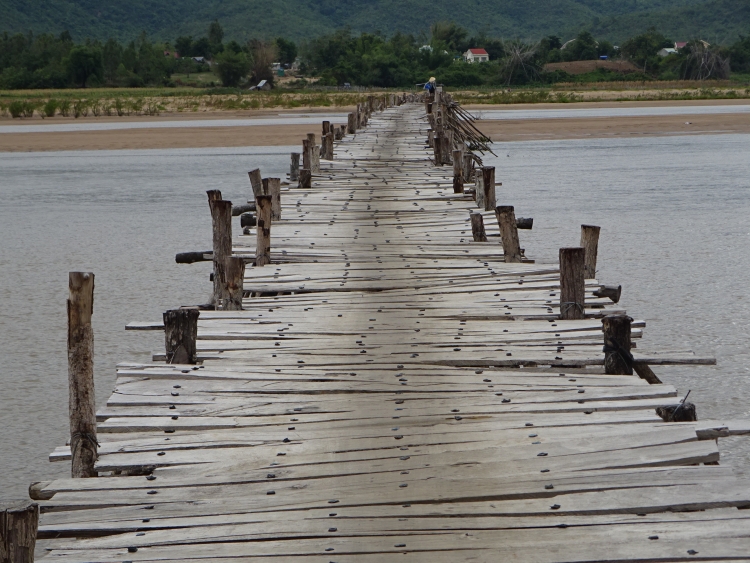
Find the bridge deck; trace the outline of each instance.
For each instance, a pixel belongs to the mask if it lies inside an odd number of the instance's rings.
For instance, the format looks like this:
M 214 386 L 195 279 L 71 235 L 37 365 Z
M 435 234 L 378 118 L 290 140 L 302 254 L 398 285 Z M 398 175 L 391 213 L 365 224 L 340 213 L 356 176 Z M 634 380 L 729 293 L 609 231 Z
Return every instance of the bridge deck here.
M 284 190 L 282 220 L 273 224 L 273 264 L 247 270 L 244 288 L 252 293 L 241 312 L 202 312 L 199 324 L 199 366 L 121 364 L 114 393 L 99 414 L 100 472 L 117 472 L 117 477 L 53 481 L 45 486 L 40 537 L 57 538 L 47 559 L 64 562 L 177 561 L 227 562 L 231 560 L 360 563 L 389 561 L 420 562 L 684 561 L 750 558 L 750 510 L 750 486 L 720 465 L 715 437 L 731 431 L 717 422 L 665 424 L 653 408 L 678 401 L 670 385 L 650 385 L 638 377 L 603 375 L 600 316 L 619 308 L 587 291 L 586 320 L 559 321 L 559 276 L 557 264 L 504 264 L 494 217 L 486 216 L 490 243 L 473 243 L 467 214 L 475 202 L 451 189 L 452 171 L 432 165 L 425 148 L 426 126 L 421 105 L 408 104 L 374 115 L 368 127 L 336 144 L 336 160 L 325 162 L 310 191 Z M 690 362 L 690 356 L 644 352 L 639 339 L 636 356 L 653 363 Z M 235 240 L 236 254 L 253 254 L 254 236 Z M 69 448 L 58 448 L 52 460 L 69 460 Z M 634 323 L 633 338 L 641 338 L 643 323 Z

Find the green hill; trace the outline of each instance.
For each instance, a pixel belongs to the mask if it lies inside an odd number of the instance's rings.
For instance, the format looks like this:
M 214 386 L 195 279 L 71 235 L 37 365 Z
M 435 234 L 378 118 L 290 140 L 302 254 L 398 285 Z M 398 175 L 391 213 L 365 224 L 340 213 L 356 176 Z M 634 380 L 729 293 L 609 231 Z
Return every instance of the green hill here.
M 390 33 L 400 31 L 417 34 L 427 31 L 431 23 L 441 20 L 453 20 L 472 31 L 507 38 L 538 39 L 547 34 L 559 34 L 567 38 L 582 29 L 589 29 L 598 37 L 618 42 L 653 25 L 674 38 L 685 39 L 699 35 L 714 41 L 732 41 L 742 34 L 750 35 L 750 0 L 388 0 L 30 0 L 0 0 L 0 32 L 60 32 L 68 29 L 76 40 L 114 37 L 120 40 L 132 39 L 145 30 L 151 38 L 168 40 L 184 34 L 202 35 L 211 21 L 217 18 L 224 28 L 228 39 L 244 40 L 253 37 L 283 36 L 297 40 L 314 36 L 347 26 L 356 32 L 361 31 Z

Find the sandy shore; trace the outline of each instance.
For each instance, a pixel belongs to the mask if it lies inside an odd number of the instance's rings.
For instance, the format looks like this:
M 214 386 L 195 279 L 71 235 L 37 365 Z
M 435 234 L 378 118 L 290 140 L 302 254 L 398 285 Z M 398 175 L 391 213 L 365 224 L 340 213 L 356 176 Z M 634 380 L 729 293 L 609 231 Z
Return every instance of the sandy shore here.
M 150 128 L 64 132 L 0 133 L 0 152 L 13 152 L 81 150 L 151 149 L 298 145 L 308 132 L 320 133 L 319 126 L 308 124 L 298 125 L 280 124 L 251 126 Z M 595 117 L 483 120 L 479 122 L 478 126 L 496 142 L 527 140 L 652 136 L 696 134 L 750 133 L 750 113 L 729 114 Z M 491 105 L 467 106 L 480 113 L 487 110 L 576 109 L 615 107 L 645 107 L 749 104 L 747 100 L 710 100 L 677 102 L 628 102 L 604 103 Z M 214 112 L 207 114 L 166 115 L 154 118 L 97 118 L 97 122 L 131 120 L 160 122 L 174 120 L 256 118 L 296 113 L 300 114 L 341 112 L 344 108 L 313 111 L 303 109 L 248 112 Z M 44 124 L 39 118 L 22 122 L 3 120 L 1 125 Z M 46 123 L 64 123 L 74 121 L 54 118 Z

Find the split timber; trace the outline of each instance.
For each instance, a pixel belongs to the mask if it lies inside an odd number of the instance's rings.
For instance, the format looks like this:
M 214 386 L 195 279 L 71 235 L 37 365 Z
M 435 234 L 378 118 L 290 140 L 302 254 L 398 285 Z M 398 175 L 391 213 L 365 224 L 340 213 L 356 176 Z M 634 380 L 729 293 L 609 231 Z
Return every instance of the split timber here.
M 334 161 L 324 161 L 309 190 L 284 189 L 282 219 L 272 225 L 272 265 L 246 271 L 244 312 L 202 312 L 199 323 L 199 366 L 152 364 L 120 364 L 115 392 L 99 413 L 100 469 L 118 476 L 54 481 L 35 487 L 42 506 L 40 538 L 56 538 L 46 559 L 63 562 L 179 561 L 222 562 L 430 562 L 677 561 L 750 559 L 750 510 L 750 486 L 721 465 L 715 437 L 748 431 L 747 426 L 708 422 L 667 424 L 654 414 L 654 407 L 678 402 L 673 386 L 649 384 L 635 376 L 603 375 L 601 317 L 615 310 L 591 294 L 597 282 L 588 280 L 585 320 L 559 321 L 558 265 L 504 263 L 493 215 L 484 217 L 491 243 L 473 243 L 468 215 L 475 202 L 451 190 L 452 171 L 432 165 L 425 144 L 427 125 L 422 104 L 407 104 L 373 115 L 368 126 L 336 144 Z M 651 364 L 700 363 L 701 359 L 642 351 L 640 339 L 636 358 Z M 251 257 L 255 237 L 236 237 L 234 253 Z M 52 460 L 70 459 L 68 447 L 53 452 Z M 643 323 L 635 322 L 632 337 L 641 338 Z

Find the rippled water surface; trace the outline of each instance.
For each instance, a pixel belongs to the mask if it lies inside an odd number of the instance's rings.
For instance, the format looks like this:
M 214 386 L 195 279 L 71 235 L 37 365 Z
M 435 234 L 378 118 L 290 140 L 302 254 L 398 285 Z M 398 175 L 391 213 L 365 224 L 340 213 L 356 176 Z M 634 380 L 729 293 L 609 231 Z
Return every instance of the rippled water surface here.
M 160 319 L 161 310 L 207 300 L 209 264 L 175 265 L 175 252 L 210 248 L 210 223 L 204 190 L 219 188 L 227 198 L 241 203 L 250 193 L 246 171 L 259 165 L 265 175 L 280 175 L 287 169 L 290 147 L 222 149 L 0 154 L 0 425 L 0 497 L 22 497 L 30 481 L 67 475 L 68 464 L 48 464 L 46 455 L 67 438 L 67 373 L 65 347 L 67 271 L 81 269 L 96 272 L 95 324 L 97 402 L 102 405 L 113 388 L 115 363 L 125 360 L 148 361 L 151 351 L 164 347 L 161 334 L 124 332 L 127 321 Z M 727 135 L 655 138 L 525 142 L 497 145 L 497 179 L 503 182 L 497 202 L 515 204 L 517 216 L 535 217 L 534 231 L 521 231 L 522 246 L 539 261 L 556 261 L 558 247 L 578 244 L 580 223 L 600 224 L 599 276 L 602 281 L 624 285 L 622 303 L 632 316 L 648 321 L 643 348 L 691 349 L 718 357 L 716 367 L 654 368 L 658 375 L 684 392 L 690 388 L 701 419 L 750 416 L 750 367 L 747 285 L 750 257 L 750 135 Z M 722 440 L 722 458 L 740 469 L 750 461 L 750 439 Z

